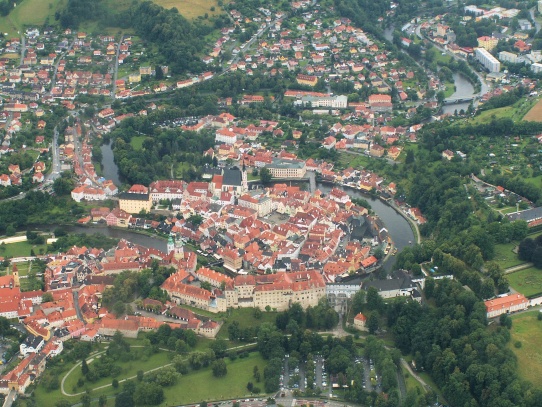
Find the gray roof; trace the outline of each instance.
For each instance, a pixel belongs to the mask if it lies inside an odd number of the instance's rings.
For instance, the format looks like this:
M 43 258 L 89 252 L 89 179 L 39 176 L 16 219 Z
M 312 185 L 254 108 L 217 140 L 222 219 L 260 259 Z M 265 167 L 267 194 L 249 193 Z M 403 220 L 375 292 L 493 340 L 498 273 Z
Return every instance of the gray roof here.
M 223 176 L 223 185 L 241 186 L 242 184 L 242 175 L 240 170 L 238 169 L 224 169 Z
M 121 192 L 123 193 L 118 194 L 118 198 L 124 200 L 131 200 L 148 201 L 149 199 L 149 194 L 135 193 Z
M 537 207 L 539 208 L 528 209 L 523 211 L 511 213 L 505 216 L 507 216 L 507 217 L 510 221 L 521 220 L 528 222 L 536 220 L 542 218 L 542 207 Z

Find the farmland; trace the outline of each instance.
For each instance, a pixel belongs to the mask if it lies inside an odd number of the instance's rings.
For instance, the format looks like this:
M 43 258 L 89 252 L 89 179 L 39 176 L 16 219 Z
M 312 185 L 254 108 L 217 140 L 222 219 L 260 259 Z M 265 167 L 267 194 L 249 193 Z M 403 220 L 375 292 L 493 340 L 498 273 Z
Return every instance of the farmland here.
M 542 122 L 542 99 L 541 99 L 532 107 L 524 117 L 523 120 L 529 121 Z
M 170 9 L 174 7 L 178 10 L 181 15 L 190 20 L 205 15 L 211 16 L 220 14 L 222 10 L 218 5 L 216 0 L 152 0 L 157 4 L 167 9 Z M 211 10 L 212 7 L 214 11 Z

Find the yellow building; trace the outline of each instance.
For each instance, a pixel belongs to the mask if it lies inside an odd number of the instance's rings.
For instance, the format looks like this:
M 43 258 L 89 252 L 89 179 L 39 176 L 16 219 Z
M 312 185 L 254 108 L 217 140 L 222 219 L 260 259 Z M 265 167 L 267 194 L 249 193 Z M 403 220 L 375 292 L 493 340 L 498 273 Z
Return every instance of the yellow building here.
M 477 39 L 478 41 L 478 47 L 486 49 L 487 51 L 491 51 L 493 49 L 497 46 L 499 40 L 497 38 L 493 37 L 486 36 L 482 36 Z
M 152 205 L 152 201 L 149 194 L 137 193 L 125 193 L 118 194 L 119 202 L 119 207 L 128 213 L 135 214 L 140 213 L 142 210 L 146 212 L 150 212 Z
M 130 74 L 128 79 L 130 83 L 137 83 L 141 82 L 141 74 L 137 73 L 132 73 L 134 74 Z

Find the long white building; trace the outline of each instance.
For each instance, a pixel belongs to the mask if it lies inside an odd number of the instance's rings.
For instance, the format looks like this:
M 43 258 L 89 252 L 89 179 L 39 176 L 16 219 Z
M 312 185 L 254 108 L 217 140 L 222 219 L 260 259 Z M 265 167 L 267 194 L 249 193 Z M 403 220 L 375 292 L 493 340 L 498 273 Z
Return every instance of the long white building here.
M 500 72 L 500 63 L 490 52 L 483 48 L 475 48 L 475 56 L 478 61 L 487 69 L 491 72 Z

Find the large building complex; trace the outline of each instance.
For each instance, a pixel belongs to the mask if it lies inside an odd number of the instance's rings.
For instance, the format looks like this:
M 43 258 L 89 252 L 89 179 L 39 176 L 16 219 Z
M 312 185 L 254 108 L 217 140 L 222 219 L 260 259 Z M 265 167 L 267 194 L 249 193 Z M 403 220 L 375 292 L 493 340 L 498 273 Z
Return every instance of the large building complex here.
M 306 165 L 304 161 L 294 160 L 287 160 L 276 158 L 274 158 L 271 164 L 266 165 L 265 168 L 269 169 L 273 178 L 285 179 L 290 178 L 301 178 L 305 176 L 306 172 Z
M 179 304 L 189 304 L 213 312 L 222 312 L 231 307 L 257 307 L 261 309 L 271 308 L 280 311 L 288 309 L 295 302 L 300 303 L 303 308 L 317 305 L 319 300 L 326 295 L 326 286 L 323 276 L 317 271 L 307 271 L 291 273 L 280 272 L 275 274 L 263 275 L 238 275 L 233 281 L 225 280 L 226 284 L 224 290 L 215 289 L 212 292 L 182 283 L 182 277 L 186 275 L 185 271 L 180 271 L 171 276 L 163 283 L 162 287 L 171 297 L 173 301 Z
M 524 295 L 516 293 L 517 294 L 508 295 L 503 297 L 499 297 L 485 302 L 486 309 L 488 318 L 496 317 L 502 314 L 506 314 L 526 309 L 529 305 L 529 301 Z
M 500 62 L 487 50 L 483 48 L 476 48 L 475 53 L 476 59 L 490 72 L 500 72 Z

